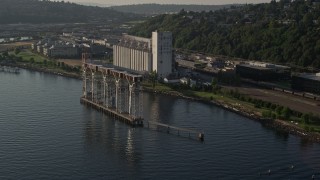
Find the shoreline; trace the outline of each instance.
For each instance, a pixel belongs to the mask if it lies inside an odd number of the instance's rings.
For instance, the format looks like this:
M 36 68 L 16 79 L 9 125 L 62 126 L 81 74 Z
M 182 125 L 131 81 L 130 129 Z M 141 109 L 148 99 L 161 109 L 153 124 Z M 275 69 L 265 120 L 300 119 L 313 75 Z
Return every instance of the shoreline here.
M 209 100 L 187 96 L 186 96 L 176 91 L 174 92 L 168 92 L 156 91 L 144 88 L 143 87 L 142 91 L 151 93 L 160 94 L 178 97 L 189 100 L 205 103 L 210 105 L 214 105 L 218 107 L 237 114 L 247 118 L 261 123 L 261 125 L 272 128 L 272 129 L 290 134 L 301 137 L 304 141 L 305 140 L 312 142 L 320 143 L 320 133 L 313 132 L 309 132 L 289 122 L 283 120 L 275 119 L 275 120 L 263 118 L 259 115 L 255 114 L 254 112 L 250 112 L 243 109 L 238 109 L 232 105 L 228 103 L 224 102 L 220 102 L 213 100 Z M 29 70 L 47 73 L 49 74 L 58 75 L 70 78 L 81 80 L 81 75 L 71 73 L 61 72 L 57 72 L 53 70 L 45 68 L 31 67 L 25 64 L 5 64 L 6 66 L 17 67 L 24 69 Z
M 247 111 L 243 109 L 238 109 L 232 105 L 225 102 L 223 103 L 214 100 L 210 101 L 205 99 L 197 98 L 193 97 L 185 96 L 178 92 L 166 92 L 156 91 L 144 88 L 143 91 L 151 93 L 160 94 L 178 97 L 189 100 L 196 101 L 203 103 L 209 104 L 210 105 L 214 105 L 218 107 L 237 114 L 239 115 L 260 123 L 264 126 L 269 127 L 277 131 L 286 133 L 298 136 L 304 140 L 310 141 L 311 142 L 320 143 L 320 133 L 312 132 L 307 131 L 302 128 L 297 126 L 292 123 L 283 120 L 277 119 L 271 120 L 273 119 L 263 118 L 263 117 L 252 112 Z
M 5 66 L 16 67 L 23 69 L 34 71 L 47 73 L 49 74 L 58 75 L 70 78 L 77 79 L 81 80 L 82 79 L 81 75 L 73 74 L 75 73 L 61 72 L 57 72 L 54 70 L 43 67 L 42 68 L 38 67 L 33 67 L 26 64 L 4 64 Z

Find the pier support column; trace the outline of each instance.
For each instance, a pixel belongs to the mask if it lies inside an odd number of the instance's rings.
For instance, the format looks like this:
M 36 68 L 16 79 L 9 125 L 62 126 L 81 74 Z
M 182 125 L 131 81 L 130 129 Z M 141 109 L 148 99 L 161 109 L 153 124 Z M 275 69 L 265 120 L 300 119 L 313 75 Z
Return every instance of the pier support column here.
M 113 100 L 115 93 L 115 89 L 114 89 L 115 87 L 114 82 L 110 77 L 106 76 L 106 79 L 104 81 L 104 103 L 105 101 L 104 105 L 107 107 L 113 107 Z
M 106 79 L 107 78 L 104 74 L 103 79 L 103 103 L 105 107 L 106 105 L 106 97 L 107 99 L 106 94 L 106 88 L 107 84 Z
M 122 79 L 117 79 L 115 80 L 116 88 L 116 92 L 115 103 L 116 111 L 120 112 L 119 111 L 120 106 L 119 108 L 120 97 L 121 95 L 120 96 L 121 92 L 120 93 L 121 89 L 121 82 L 120 80 Z
M 114 84 L 115 82 L 110 78 L 109 78 L 106 83 L 106 106 L 108 107 L 112 107 L 116 106 L 114 105 L 115 97 L 115 84 Z
M 95 98 L 94 97 L 94 89 L 95 91 L 94 84 L 95 78 L 95 74 L 96 73 L 92 72 L 92 80 L 91 84 L 92 82 L 91 87 L 91 91 L 92 95 L 91 93 L 92 97 L 91 98 L 94 103 Z
M 128 113 L 130 114 L 128 115 L 132 115 L 132 95 L 134 90 L 135 84 L 134 82 L 133 84 L 129 84 L 129 108 L 127 109 L 129 109 Z
M 85 67 L 83 70 L 83 97 L 86 98 L 87 98 L 87 75 Z
M 143 116 L 143 93 L 141 93 L 141 88 L 140 83 L 136 86 L 136 90 L 137 94 L 136 95 L 138 100 L 137 101 L 139 102 L 136 102 L 136 107 L 138 110 L 137 114 L 139 115 L 136 115 L 140 118 L 144 117 Z
M 129 111 L 129 85 L 127 83 L 123 83 L 122 90 L 123 94 L 122 95 L 123 98 L 121 104 L 123 112 L 128 113 Z

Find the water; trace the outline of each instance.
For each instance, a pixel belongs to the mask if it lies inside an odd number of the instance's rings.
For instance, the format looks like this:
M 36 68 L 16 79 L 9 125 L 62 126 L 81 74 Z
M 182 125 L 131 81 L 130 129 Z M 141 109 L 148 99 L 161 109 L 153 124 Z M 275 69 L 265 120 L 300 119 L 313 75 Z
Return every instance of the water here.
M 182 127 L 202 129 L 205 133 L 205 143 L 143 128 L 132 128 L 92 109 L 82 106 L 79 102 L 79 97 L 81 93 L 81 81 L 37 72 L 22 70 L 20 74 L 16 74 L 0 72 L 0 179 L 310 179 L 312 175 L 320 171 L 320 145 L 307 143 L 299 138 L 291 135 L 279 133 L 271 129 L 265 128 L 258 123 L 217 107 L 173 97 L 149 94 L 144 95 L 144 105 L 145 115 L 147 119 Z M 271 176 L 263 175 L 271 168 Z M 296 166 L 293 170 L 289 168 L 292 164 Z

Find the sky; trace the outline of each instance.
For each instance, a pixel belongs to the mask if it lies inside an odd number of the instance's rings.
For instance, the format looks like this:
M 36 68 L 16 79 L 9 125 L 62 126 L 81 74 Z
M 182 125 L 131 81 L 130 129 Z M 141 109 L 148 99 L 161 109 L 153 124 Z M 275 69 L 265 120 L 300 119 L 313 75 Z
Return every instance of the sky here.
M 268 3 L 272 0 L 64 0 L 67 1 L 78 3 L 95 3 L 109 5 L 116 5 L 135 4 L 155 3 L 160 4 L 193 4 L 212 5 L 231 4 L 253 3 L 255 4 L 258 3 Z

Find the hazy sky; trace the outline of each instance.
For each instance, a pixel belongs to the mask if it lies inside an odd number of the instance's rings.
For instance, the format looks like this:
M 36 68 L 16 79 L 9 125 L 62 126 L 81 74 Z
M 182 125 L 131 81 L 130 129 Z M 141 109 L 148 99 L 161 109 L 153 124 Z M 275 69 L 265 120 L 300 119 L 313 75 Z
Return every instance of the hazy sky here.
M 115 5 L 134 4 L 152 3 L 171 4 L 201 4 L 212 5 L 231 4 L 235 4 L 248 3 L 268 3 L 272 0 L 64 0 L 67 1 L 79 3 L 97 3 L 111 5 Z

